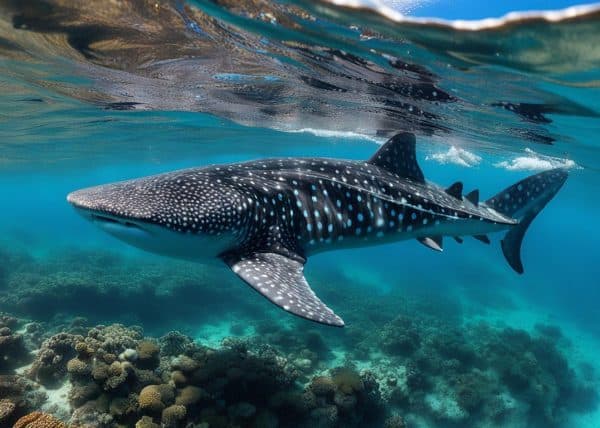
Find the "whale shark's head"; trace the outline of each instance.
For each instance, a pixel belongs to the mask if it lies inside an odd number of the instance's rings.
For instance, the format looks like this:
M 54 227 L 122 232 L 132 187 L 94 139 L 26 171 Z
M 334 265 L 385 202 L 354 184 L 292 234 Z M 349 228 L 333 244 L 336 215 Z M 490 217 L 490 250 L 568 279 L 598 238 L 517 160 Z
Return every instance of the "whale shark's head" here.
M 243 232 L 247 206 L 241 195 L 234 187 L 220 179 L 200 170 L 185 170 L 171 173 L 87 188 L 70 193 L 66 198 L 82 216 L 113 236 L 139 248 L 152 252 L 175 257 L 194 260 L 217 255 L 229 249 L 231 245 Z

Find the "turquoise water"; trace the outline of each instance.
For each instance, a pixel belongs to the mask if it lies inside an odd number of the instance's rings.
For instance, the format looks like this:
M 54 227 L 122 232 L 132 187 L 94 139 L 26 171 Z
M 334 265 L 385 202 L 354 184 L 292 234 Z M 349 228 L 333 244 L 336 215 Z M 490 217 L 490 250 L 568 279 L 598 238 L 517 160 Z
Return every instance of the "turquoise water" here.
M 0 397 L 19 403 L 0 424 L 9 427 L 21 416 L 40 409 L 76 426 L 134 426 L 142 420 L 174 426 L 207 426 L 568 427 L 600 427 L 600 368 L 597 361 L 600 345 L 597 231 L 600 157 L 597 152 L 600 57 L 590 44 L 600 29 L 598 9 L 553 22 L 535 18 L 473 31 L 421 22 L 393 22 L 380 15 L 309 2 L 286 3 L 168 2 L 117 2 L 101 10 L 81 2 L 0 2 L 0 308 L 6 341 L 0 341 Z M 532 173 L 554 167 L 569 168 L 570 179 L 529 228 L 523 247 L 524 275 L 518 276 L 506 264 L 496 235 L 489 246 L 468 237 L 462 245 L 448 239 L 441 254 L 412 241 L 322 254 L 310 258 L 304 273 L 318 296 L 347 321 L 343 330 L 299 320 L 271 305 L 222 267 L 184 262 L 148 254 L 113 239 L 79 217 L 65 199 L 69 192 L 84 187 L 189 167 L 281 156 L 319 156 L 359 160 L 369 158 L 386 139 L 401 129 L 417 134 L 417 155 L 426 179 L 445 187 L 460 179 L 466 190 L 479 189 L 483 200 Z M 160 363 L 122 356 L 119 376 L 98 377 L 106 354 L 118 354 L 130 348 L 142 356 L 142 334 L 105 327 L 102 347 L 92 327 L 116 323 L 143 328 L 144 340 L 160 345 Z M 149 385 L 168 385 L 172 392 L 160 394 L 165 410 L 143 407 L 142 390 Z M 173 350 L 165 335 L 175 330 L 196 342 Z M 181 402 L 186 387 L 203 389 L 209 398 Z M 11 375 L 31 383 L 28 391 L 7 387 Z M 419 17 L 435 9 L 432 2 L 412 9 Z M 91 357 L 75 347 L 78 342 L 89 343 Z M 49 353 L 60 357 L 52 364 L 40 357 Z M 185 369 L 181 353 L 197 365 Z

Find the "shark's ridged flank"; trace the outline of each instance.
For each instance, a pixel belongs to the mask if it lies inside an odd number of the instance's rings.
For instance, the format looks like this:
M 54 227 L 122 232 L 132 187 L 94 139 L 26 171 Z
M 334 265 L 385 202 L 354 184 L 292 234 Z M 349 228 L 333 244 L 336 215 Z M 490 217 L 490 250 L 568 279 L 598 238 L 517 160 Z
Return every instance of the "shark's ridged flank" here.
M 560 169 L 544 172 L 525 179 L 484 202 L 480 202 L 477 189 L 462 197 L 463 185 L 458 181 L 446 189 L 426 182 L 416 159 L 415 138 L 413 134 L 401 133 L 393 137 L 367 162 L 320 158 L 292 158 L 272 159 L 191 169 L 80 190 L 68 195 L 68 200 L 79 212 L 111 234 L 131 244 L 153 252 L 194 260 L 221 259 L 245 282 L 276 305 L 291 313 L 316 322 L 342 327 L 345 323 L 316 296 L 303 275 L 304 264 L 311 254 L 337 248 L 365 246 L 413 238 L 433 250 L 442 251 L 444 235 L 462 242 L 461 236 L 470 236 L 489 243 L 488 232 L 507 231 L 501 247 L 509 263 L 518 273 L 523 271 L 520 254 L 521 241 L 531 221 L 558 191 L 567 178 L 566 171 Z

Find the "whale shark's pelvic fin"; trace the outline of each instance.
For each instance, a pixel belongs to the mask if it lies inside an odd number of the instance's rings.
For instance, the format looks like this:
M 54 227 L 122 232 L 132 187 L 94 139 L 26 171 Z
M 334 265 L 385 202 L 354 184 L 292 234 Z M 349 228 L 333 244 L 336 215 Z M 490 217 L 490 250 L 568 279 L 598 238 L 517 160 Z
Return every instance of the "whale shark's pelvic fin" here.
M 436 237 L 431 237 L 417 238 L 418 241 L 429 248 L 430 248 L 436 251 L 441 252 L 443 251 L 443 243 L 442 236 L 434 236 Z
M 463 183 L 459 181 L 454 183 L 446 189 L 445 188 L 445 192 L 449 195 L 452 196 L 457 199 L 462 199 Z
M 491 242 L 488 236 L 486 235 L 473 235 L 474 238 L 486 244 L 490 244 Z
M 258 292 L 279 307 L 295 315 L 320 323 L 340 327 L 344 326 L 344 321 L 339 317 L 317 297 L 307 282 L 303 274 L 303 263 L 280 254 L 269 252 L 258 252 L 242 256 L 232 255 L 227 255 L 222 258 L 236 274 Z
M 399 176 L 423 183 L 425 181 L 423 173 L 417 162 L 416 155 L 416 139 L 414 134 L 410 133 L 400 133 L 390 138 L 368 161 L 368 162 Z

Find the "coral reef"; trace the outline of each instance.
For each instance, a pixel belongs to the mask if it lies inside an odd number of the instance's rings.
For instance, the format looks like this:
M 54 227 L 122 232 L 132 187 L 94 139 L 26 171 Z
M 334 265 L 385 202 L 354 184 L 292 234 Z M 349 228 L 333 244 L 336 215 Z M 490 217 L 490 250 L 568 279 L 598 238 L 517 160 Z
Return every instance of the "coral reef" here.
M 387 324 L 373 341 L 396 362 L 394 370 L 381 370 L 389 381 L 383 382 L 384 394 L 406 415 L 404 419 L 410 422 L 411 414 L 428 415 L 431 424 L 459 424 L 463 426 L 513 426 L 516 420 L 523 421 L 527 426 L 536 427 L 563 426 L 570 413 L 594 409 L 598 403 L 597 388 L 580 380 L 552 339 L 558 337 L 557 330 L 549 328 L 536 328 L 537 335 L 509 328 L 497 328 L 483 323 L 460 329 L 454 325 L 424 314 L 409 318 L 402 315 Z
M 67 371 L 67 364 L 70 359 L 76 355 L 75 347 L 75 343 L 83 339 L 83 337 L 66 333 L 60 333 L 44 341 L 38 352 L 30 370 L 30 374 L 31 378 L 48 387 L 58 387 L 66 375 Z
M 16 368 L 28 363 L 31 359 L 23 335 L 13 332 L 19 323 L 16 318 L 0 314 L 0 374 L 7 373 Z
M 13 428 L 67 428 L 67 425 L 63 422 L 54 417 L 53 415 L 40 412 L 34 412 L 22 417 L 14 424 Z
M 39 321 L 51 322 L 57 313 L 84 315 L 96 324 L 107 320 L 160 328 L 162 334 L 165 323 L 174 328 L 189 325 L 192 321 L 198 324 L 219 317 L 219 313 L 232 311 L 244 315 L 259 315 L 264 312 L 260 303 L 248 300 L 239 292 L 239 287 L 234 278 L 224 278 L 198 265 L 191 267 L 180 261 L 158 262 L 141 258 L 126 258 L 110 251 L 66 248 L 38 260 L 26 255 L 18 257 L 5 253 L 11 263 L 0 271 L 0 310 Z M 197 311 L 196 301 L 210 305 L 213 311 Z M 220 283 L 219 287 L 197 287 L 198 283 Z M 167 314 L 162 310 L 166 307 L 178 307 L 178 311 Z M 142 302 L 137 305 L 130 305 L 131 301 Z
M 327 375 L 316 376 L 305 388 L 297 382 L 300 374 L 295 364 L 272 347 L 232 338 L 224 340 L 221 348 L 213 349 L 195 344 L 191 339 L 172 332 L 157 340 L 145 337 L 141 328 L 116 325 L 90 327 L 85 336 L 64 332 L 56 334 L 43 341 L 30 369 L 26 372 L 30 379 L 52 389 L 69 382 L 70 426 L 101 427 L 134 426 L 180 427 L 191 423 L 212 426 L 285 426 L 309 427 L 362 426 L 376 421 L 381 422 L 386 414 L 375 379 L 368 373 L 361 374 L 350 368 L 339 367 Z M 50 418 L 45 414 L 29 412 L 41 406 L 44 400 L 43 394 L 36 402 L 30 397 L 25 397 L 28 388 L 35 391 L 37 385 L 20 376 L 17 383 L 12 378 L 0 392 L 5 399 L 0 402 L 0 415 L 13 421 L 20 416 L 23 426 L 42 426 Z M 29 403 L 21 409 L 17 409 L 18 402 Z M 173 356 L 175 350 L 185 352 Z
M 11 426 L 21 419 L 29 424 L 57 421 L 73 428 L 172 427 L 280 427 L 284 428 L 335 427 L 507 427 L 556 428 L 569 425 L 573 415 L 598 409 L 599 378 L 596 366 L 571 358 L 575 350 L 567 335 L 554 325 L 538 324 L 529 331 L 478 321 L 469 323 L 459 304 L 448 298 L 418 296 L 410 301 L 400 293 L 381 299 L 359 290 L 339 292 L 334 276 L 315 279 L 324 297 L 346 307 L 348 328 L 334 330 L 306 324 L 255 304 L 250 293 L 240 293 L 238 287 L 198 268 L 178 269 L 170 264 L 128 263 L 107 252 L 78 252 L 35 263 L 28 257 L 13 258 L 1 274 L 0 309 L 13 311 L 0 316 L 0 426 Z M 221 322 L 216 341 L 203 340 L 197 331 L 213 321 Z M 220 286 L 199 292 L 195 282 L 203 274 L 203 281 L 219 281 Z M 29 314 L 27 322 L 8 314 Z M 203 301 L 202 310 L 198 310 L 197 301 Z M 128 327 L 115 321 L 130 321 Z
M 20 417 L 37 409 L 43 404 L 46 399 L 46 395 L 38 390 L 37 385 L 31 381 L 19 375 L 12 374 L 10 375 L 0 375 L 0 426 L 10 426 Z

